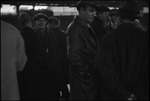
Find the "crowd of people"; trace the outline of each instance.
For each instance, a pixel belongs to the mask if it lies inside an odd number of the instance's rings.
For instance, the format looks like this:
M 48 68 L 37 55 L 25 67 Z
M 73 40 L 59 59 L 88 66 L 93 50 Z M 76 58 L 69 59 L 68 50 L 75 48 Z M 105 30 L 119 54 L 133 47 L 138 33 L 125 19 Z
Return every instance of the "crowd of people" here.
M 127 2 L 120 8 L 114 12 L 104 5 L 97 5 L 97 1 L 79 1 L 76 5 L 79 15 L 75 16 L 65 31 L 60 28 L 61 22 L 57 17 L 53 16 L 49 17 L 43 13 L 38 13 L 33 16 L 33 18 L 26 12 L 21 13 L 18 17 L 19 24 L 23 28 L 19 30 L 13 26 L 1 20 L 1 85 L 2 89 L 1 94 L 1 100 L 56 100 L 60 101 L 65 100 L 149 100 L 149 49 L 148 42 L 149 40 L 148 29 L 140 23 L 142 16 L 141 8 L 133 1 Z

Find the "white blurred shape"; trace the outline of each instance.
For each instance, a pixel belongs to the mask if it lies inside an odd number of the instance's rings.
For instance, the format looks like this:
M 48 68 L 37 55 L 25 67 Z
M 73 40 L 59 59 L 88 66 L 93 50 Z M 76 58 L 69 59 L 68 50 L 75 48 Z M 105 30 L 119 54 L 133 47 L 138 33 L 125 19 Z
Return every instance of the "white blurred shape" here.
M 19 8 L 19 10 L 28 10 L 33 9 L 33 6 L 31 5 L 20 5 Z
M 2 3 L 1 11 L 1 15 L 6 15 L 10 14 L 15 15 L 17 14 L 16 6 L 15 5 L 3 4 Z

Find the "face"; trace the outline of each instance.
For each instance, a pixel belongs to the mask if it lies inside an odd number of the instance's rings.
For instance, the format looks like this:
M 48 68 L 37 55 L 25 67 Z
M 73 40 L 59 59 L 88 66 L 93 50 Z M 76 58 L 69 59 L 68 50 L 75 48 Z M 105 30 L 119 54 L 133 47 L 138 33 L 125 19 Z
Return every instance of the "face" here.
M 143 15 L 143 9 L 140 9 L 139 13 L 139 17 L 143 18 L 144 13 Z
M 98 17 L 104 21 L 104 22 L 108 22 L 107 21 L 109 18 L 109 12 L 102 12 L 104 13 L 100 13 L 99 12 Z
M 47 23 L 47 29 L 50 30 L 54 28 L 55 26 L 55 24 L 53 23 Z
M 90 6 L 86 6 L 88 7 L 82 11 L 84 12 L 82 12 L 84 19 L 85 17 L 86 22 L 87 22 L 91 23 L 94 19 L 94 18 L 96 15 L 96 9 Z
M 36 20 L 35 24 L 38 29 L 45 29 L 46 25 L 46 19 L 44 18 L 39 18 L 41 19 Z

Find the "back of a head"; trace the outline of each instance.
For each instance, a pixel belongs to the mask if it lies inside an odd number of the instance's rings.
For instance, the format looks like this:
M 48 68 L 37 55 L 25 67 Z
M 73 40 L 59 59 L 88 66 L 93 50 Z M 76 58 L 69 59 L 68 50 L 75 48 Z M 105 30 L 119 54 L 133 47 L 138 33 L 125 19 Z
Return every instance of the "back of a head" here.
M 29 14 L 24 12 L 25 13 L 21 13 L 18 18 L 19 22 L 21 26 L 24 26 L 31 21 L 31 16 Z
M 124 18 L 136 19 L 139 12 L 139 8 L 136 1 L 132 0 L 133 1 L 126 1 L 126 2 L 118 11 L 118 15 Z

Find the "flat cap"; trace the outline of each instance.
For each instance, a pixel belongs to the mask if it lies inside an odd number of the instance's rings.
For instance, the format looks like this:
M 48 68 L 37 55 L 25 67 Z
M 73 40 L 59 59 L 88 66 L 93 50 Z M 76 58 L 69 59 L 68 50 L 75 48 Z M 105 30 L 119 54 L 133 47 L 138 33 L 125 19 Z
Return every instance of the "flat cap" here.
M 33 18 L 34 22 L 35 21 L 41 18 L 46 18 L 44 19 L 48 20 L 48 16 L 42 13 L 37 13 Z

